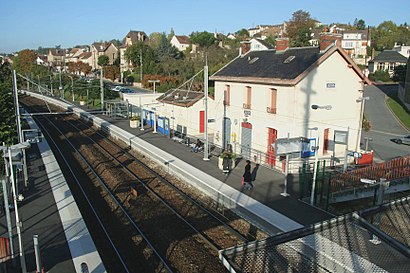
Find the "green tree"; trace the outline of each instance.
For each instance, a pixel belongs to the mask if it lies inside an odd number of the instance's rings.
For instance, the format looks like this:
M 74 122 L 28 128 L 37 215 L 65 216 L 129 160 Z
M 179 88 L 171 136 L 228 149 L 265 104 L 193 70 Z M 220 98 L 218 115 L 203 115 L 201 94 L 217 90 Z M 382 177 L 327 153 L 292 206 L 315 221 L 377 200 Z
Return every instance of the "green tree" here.
M 0 65 L 0 117 L 1 115 L 0 124 L 0 143 L 12 144 L 17 142 L 17 135 L 15 117 L 13 96 L 12 93 L 13 88 L 12 83 L 12 76 L 10 63 L 6 62 Z
M 109 57 L 105 55 L 102 55 L 98 57 L 98 65 L 100 66 L 104 66 L 108 65 L 109 61 Z
M 290 40 L 290 44 L 297 47 L 304 46 L 308 46 L 311 35 L 311 30 L 314 28 L 315 24 L 314 20 L 311 18 L 310 13 L 302 10 L 297 10 L 299 11 L 294 12 L 291 19 L 289 21 L 287 28 L 287 34 Z
M 192 33 L 190 38 L 192 42 L 192 43 L 197 44 L 201 47 L 208 47 L 215 43 L 216 40 L 213 34 L 206 31 L 202 31 L 204 32 L 194 32 Z
M 27 75 L 34 71 L 37 65 L 36 62 L 37 55 L 34 51 L 27 49 L 20 51 L 17 56 L 13 58 L 13 69 L 14 69 L 21 74 L 26 75 Z
M 170 31 L 170 32 L 167 37 L 167 39 L 170 43 L 171 40 L 175 35 L 174 29 L 172 27 Z
M 235 36 L 238 37 L 239 40 L 243 40 L 246 37 L 250 37 L 249 33 L 247 29 L 246 29 L 243 28 L 235 32 Z
M 392 80 L 395 82 L 405 82 L 406 77 L 407 65 L 400 65 L 395 67 L 393 77 L 392 75 Z

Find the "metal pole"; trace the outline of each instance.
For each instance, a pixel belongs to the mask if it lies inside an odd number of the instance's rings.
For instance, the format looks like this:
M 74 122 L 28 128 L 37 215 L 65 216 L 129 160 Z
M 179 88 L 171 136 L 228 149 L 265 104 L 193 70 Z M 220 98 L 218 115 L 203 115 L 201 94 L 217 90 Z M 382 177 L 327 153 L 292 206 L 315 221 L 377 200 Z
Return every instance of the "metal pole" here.
M 38 74 L 38 92 L 41 93 L 40 88 L 40 77 Z
M 18 96 L 17 83 L 16 76 L 16 72 L 17 71 L 13 70 L 13 83 L 15 100 L 16 106 L 15 104 L 16 110 L 17 128 L 18 134 L 18 138 L 20 144 L 24 141 L 21 126 L 21 121 Z M 25 149 L 22 149 L 23 168 L 24 182 L 25 187 L 29 186 L 28 185 L 28 175 L 27 166 L 26 153 Z
M 19 250 L 20 260 L 22 271 L 23 273 L 27 273 L 26 268 L 25 258 L 22 239 L 20 221 L 18 211 L 16 188 L 14 177 L 14 175 L 12 161 L 11 149 L 9 147 L 8 151 L 9 157 L 9 161 L 11 173 L 10 177 L 11 179 L 12 188 L 14 204 L 14 208 L 16 221 L 16 225 L 19 244 Z
M 11 252 L 12 259 L 14 259 L 14 250 L 12 236 L 13 238 L 11 220 L 9 202 L 8 197 L 9 199 L 8 192 L 8 188 L 6 182 L 6 178 L 10 177 L 8 164 L 7 163 L 6 154 L 6 150 L 4 150 L 4 162 L 5 166 L 6 176 L 2 183 L 3 191 L 4 204 L 4 208 L 6 213 L 6 218 L 8 233 L 9 240 L 9 244 Z M 4 147 L 4 142 L 3 145 Z
M 207 114 L 208 108 L 208 71 L 207 58 L 207 54 L 206 56 L 206 64 L 204 68 L 204 93 L 205 111 L 204 116 L 205 122 L 204 139 L 205 137 L 204 152 L 204 156 L 203 160 L 207 161 L 209 160 L 209 156 L 208 154 L 209 150 L 208 135 L 208 112 Z
M 319 148 L 319 136 L 320 134 L 319 129 L 318 127 L 317 141 L 315 149 L 315 153 L 314 170 L 312 185 L 312 188 L 310 202 L 313 207 L 314 204 L 315 191 L 316 183 L 317 171 L 318 167 L 317 167 Z
M 153 124 L 154 128 L 153 129 L 153 133 L 157 134 L 155 133 L 157 133 L 156 124 L 156 110 L 154 110 L 153 113 Z
M 347 164 L 348 152 L 349 136 L 349 126 L 347 129 L 347 134 L 346 139 L 347 137 L 345 151 L 344 160 L 344 164 L 343 171 L 346 171 L 347 169 Z
M 36 266 L 36 273 L 40 273 L 41 271 L 41 262 L 40 253 L 40 249 L 38 241 L 38 235 L 33 235 L 33 241 L 35 254 Z
M 72 100 L 74 103 L 75 99 L 74 94 L 73 79 L 70 75 L 69 77 L 71 78 L 71 83 L 72 83 L 71 87 L 72 93 Z
M 53 92 L 52 78 L 52 75 L 50 75 L 50 86 L 51 94 L 54 95 Z
M 141 87 L 143 87 L 142 85 L 143 77 L 142 79 L 143 75 L 143 70 L 142 55 L 142 49 L 140 49 L 140 77 Z
M 103 113 L 104 109 L 104 93 L 103 78 L 103 66 L 101 67 L 100 82 L 101 98 L 101 110 Z
M 139 99 L 140 114 L 141 116 L 140 120 L 141 124 L 139 125 L 141 125 L 140 130 L 142 131 L 144 130 L 143 121 L 143 109 L 141 101 L 141 96 L 140 94 Z
M 288 194 L 287 192 L 287 188 L 288 176 L 289 164 L 290 154 L 286 154 L 285 171 L 284 188 L 283 194 L 282 192 L 281 194 L 282 196 L 287 197 L 291 194 Z M 287 136 L 288 140 L 290 136 L 290 133 L 288 133 Z
M 359 99 L 361 103 L 360 116 L 359 122 L 359 126 L 357 134 L 356 144 L 355 151 L 357 152 L 360 148 L 360 141 L 362 132 L 363 120 L 364 111 L 365 101 L 369 99 L 369 97 L 362 97 Z

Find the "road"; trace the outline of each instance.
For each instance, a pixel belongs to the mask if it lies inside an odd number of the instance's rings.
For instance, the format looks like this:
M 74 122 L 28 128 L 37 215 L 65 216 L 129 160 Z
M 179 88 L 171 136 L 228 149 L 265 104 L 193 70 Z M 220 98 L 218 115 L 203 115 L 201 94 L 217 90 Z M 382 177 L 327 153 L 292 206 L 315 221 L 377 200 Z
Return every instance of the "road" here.
M 365 147 L 365 141 L 364 136 L 374 139 L 368 143 L 368 150 L 374 150 L 375 154 L 375 161 L 377 162 L 391 159 L 396 157 L 410 154 L 410 145 L 400 145 L 392 141 L 396 136 L 409 134 L 408 130 L 400 124 L 396 118 L 391 112 L 387 106 L 386 101 L 386 94 L 397 92 L 397 85 L 378 86 L 373 85 L 365 87 L 364 96 L 368 96 L 370 99 L 365 104 L 364 114 L 369 120 L 371 124 L 371 128 L 369 132 L 363 131 L 362 135 L 361 144 L 363 150 Z

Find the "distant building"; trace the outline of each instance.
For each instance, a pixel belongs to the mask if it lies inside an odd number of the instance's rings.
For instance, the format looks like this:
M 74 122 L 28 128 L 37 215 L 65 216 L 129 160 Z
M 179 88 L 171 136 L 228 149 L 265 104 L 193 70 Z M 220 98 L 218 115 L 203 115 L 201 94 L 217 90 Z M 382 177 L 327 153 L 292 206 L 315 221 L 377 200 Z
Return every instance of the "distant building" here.
M 351 30 L 347 31 L 343 31 L 342 34 L 343 35 L 342 40 L 342 47 L 351 58 L 358 64 L 365 65 L 367 60 L 367 47 L 371 45 L 370 34 L 368 30 Z
M 66 53 L 65 49 L 49 49 L 47 57 L 47 61 L 49 65 L 50 66 L 58 70 L 62 70 L 62 68 L 65 62 L 65 53 Z
M 101 69 L 101 68 L 98 64 L 98 59 L 99 57 L 104 55 L 108 57 L 109 59 L 109 64 L 112 64 L 118 56 L 119 52 L 119 49 L 114 43 L 110 42 L 96 42 L 91 45 L 91 49 L 90 51 L 92 55 L 92 68 L 93 70 L 97 69 Z
M 377 71 L 383 70 L 388 72 L 390 76 L 392 76 L 394 72 L 395 67 L 399 65 L 405 65 L 407 62 L 407 58 L 395 50 L 384 50 L 372 60 L 369 63 L 369 73 L 373 73 Z
M 120 55 L 120 64 L 121 82 L 123 79 L 123 74 L 124 72 L 132 69 L 132 65 L 130 61 L 126 59 L 125 54 L 126 50 L 131 46 L 139 42 L 145 42 L 148 38 L 147 34 L 145 32 L 141 31 L 130 30 L 128 34 L 124 37 L 123 42 L 119 49 Z
M 170 41 L 171 45 L 175 46 L 179 51 L 185 51 L 190 45 L 190 40 L 188 36 L 180 35 L 174 35 Z

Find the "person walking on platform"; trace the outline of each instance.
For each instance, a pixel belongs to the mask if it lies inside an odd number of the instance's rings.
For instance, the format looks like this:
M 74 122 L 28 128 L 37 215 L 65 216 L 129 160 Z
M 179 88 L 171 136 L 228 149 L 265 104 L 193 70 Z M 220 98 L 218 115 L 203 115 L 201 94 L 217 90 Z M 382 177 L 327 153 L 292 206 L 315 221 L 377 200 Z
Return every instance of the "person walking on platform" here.
M 244 188 L 249 190 L 253 188 L 252 182 L 251 167 L 251 163 L 248 159 L 246 162 L 245 171 L 243 175 L 243 182 L 244 182 L 243 186 Z

